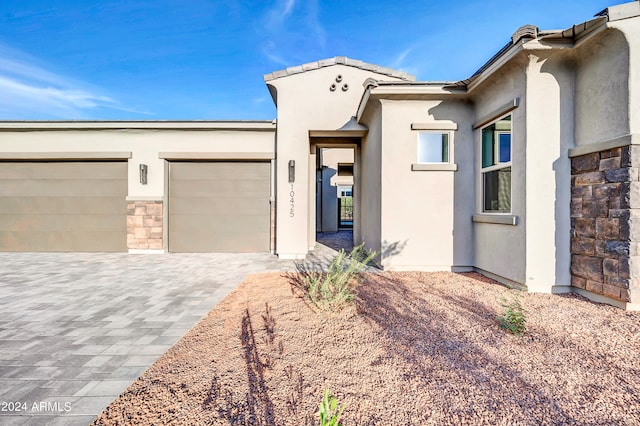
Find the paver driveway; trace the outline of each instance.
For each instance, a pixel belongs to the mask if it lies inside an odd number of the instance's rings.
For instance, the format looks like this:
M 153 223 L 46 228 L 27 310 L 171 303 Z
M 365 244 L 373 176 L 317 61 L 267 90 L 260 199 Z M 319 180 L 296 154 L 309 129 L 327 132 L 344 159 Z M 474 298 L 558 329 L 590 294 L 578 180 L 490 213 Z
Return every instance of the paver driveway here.
M 267 254 L 177 254 L 155 255 L 103 254 L 0 253 L 0 424 L 87 424 L 134 380 L 244 278 L 247 273 L 293 269 L 293 264 Z

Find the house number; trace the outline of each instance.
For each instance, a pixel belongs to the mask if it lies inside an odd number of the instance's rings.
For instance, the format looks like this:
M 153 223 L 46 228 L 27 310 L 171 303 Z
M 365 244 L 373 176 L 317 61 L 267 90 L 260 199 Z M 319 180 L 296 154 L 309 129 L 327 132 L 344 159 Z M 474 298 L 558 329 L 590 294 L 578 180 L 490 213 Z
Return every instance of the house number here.
M 289 211 L 290 217 L 294 217 L 295 215 L 294 207 L 295 207 L 294 203 L 295 203 L 294 199 L 295 193 L 293 188 L 293 184 L 291 184 L 291 188 L 289 196 L 290 196 L 290 213 Z

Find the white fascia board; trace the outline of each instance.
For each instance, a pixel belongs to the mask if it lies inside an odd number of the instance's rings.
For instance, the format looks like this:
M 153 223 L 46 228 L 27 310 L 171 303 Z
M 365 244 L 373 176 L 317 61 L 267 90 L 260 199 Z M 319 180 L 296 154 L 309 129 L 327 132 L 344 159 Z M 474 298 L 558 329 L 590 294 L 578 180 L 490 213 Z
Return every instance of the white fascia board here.
M 370 98 L 371 92 L 372 87 L 367 87 L 362 96 L 357 110 L 356 117 L 356 121 L 359 123 Z
M 0 130 L 13 131 L 56 130 L 125 130 L 132 129 L 139 130 L 143 129 L 156 130 L 234 130 L 257 131 L 275 131 L 276 126 L 273 121 L 0 121 Z
M 381 85 L 376 87 L 371 90 L 371 94 L 383 96 L 390 95 L 451 95 L 464 93 L 464 90 L 454 90 L 445 88 L 445 85 L 427 85 L 423 86 L 412 84 L 403 85 L 397 84 L 385 86 Z

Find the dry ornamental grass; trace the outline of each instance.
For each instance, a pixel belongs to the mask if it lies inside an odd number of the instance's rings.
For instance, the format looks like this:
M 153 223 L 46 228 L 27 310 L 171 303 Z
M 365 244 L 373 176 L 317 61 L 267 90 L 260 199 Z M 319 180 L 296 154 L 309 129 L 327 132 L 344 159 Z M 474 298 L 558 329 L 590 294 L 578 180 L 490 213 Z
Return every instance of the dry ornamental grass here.
M 343 425 L 514 424 L 605 424 L 640 425 L 640 315 L 589 302 L 576 295 L 523 294 L 521 301 L 527 313 L 527 332 L 520 337 L 508 333 L 499 326 L 500 300 L 514 292 L 478 274 L 428 273 L 367 273 L 354 306 L 330 315 L 314 311 L 284 274 L 251 275 L 136 381 L 96 419 L 95 424 L 317 425 L 318 407 L 326 388 L 345 406 L 341 421 Z

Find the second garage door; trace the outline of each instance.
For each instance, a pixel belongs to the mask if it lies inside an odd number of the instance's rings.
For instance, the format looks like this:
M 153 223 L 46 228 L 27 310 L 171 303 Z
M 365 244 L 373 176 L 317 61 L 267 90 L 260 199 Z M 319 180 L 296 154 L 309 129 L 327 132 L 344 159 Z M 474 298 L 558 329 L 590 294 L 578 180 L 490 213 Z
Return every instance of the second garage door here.
M 270 162 L 169 162 L 169 252 L 269 252 L 270 234 Z

